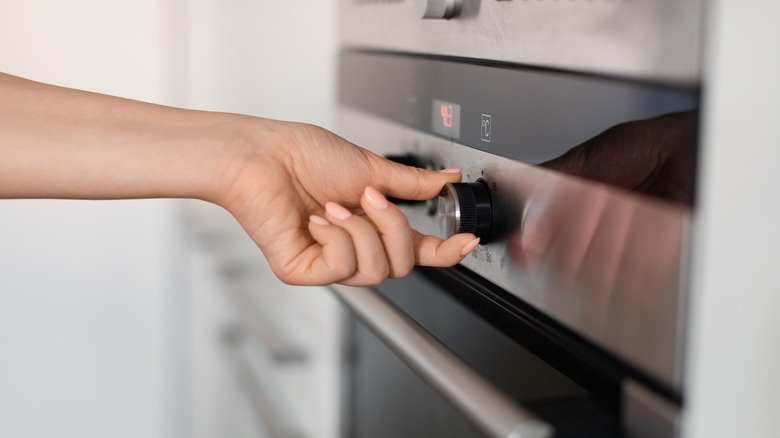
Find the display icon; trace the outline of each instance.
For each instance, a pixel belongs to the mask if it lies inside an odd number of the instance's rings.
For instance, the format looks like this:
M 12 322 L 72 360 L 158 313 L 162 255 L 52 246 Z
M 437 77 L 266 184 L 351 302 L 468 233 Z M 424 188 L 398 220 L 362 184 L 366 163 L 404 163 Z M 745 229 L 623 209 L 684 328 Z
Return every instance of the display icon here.
M 461 106 L 457 104 L 445 101 L 437 100 L 433 100 L 432 129 L 434 133 L 453 139 L 460 139 L 460 118 Z
M 441 114 L 444 127 L 449 128 L 453 128 L 453 105 L 449 104 L 440 104 L 440 114 Z
M 492 128 L 491 115 L 486 114 L 482 114 L 481 123 L 481 140 L 485 142 L 491 142 L 491 132 Z

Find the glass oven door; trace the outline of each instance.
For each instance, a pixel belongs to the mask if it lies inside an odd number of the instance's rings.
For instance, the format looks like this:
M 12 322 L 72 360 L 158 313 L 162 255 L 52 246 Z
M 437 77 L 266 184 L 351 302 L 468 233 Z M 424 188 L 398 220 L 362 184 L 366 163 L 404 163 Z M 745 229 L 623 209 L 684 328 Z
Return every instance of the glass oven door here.
M 582 344 L 583 360 L 571 357 L 577 350 L 570 348 L 574 339 L 555 325 L 530 309 L 493 308 L 492 324 L 485 320 L 478 308 L 491 312 L 484 304 L 499 297 L 460 277 L 469 274 L 457 268 L 453 270 L 417 270 L 406 279 L 390 280 L 375 289 L 340 288 L 335 291 L 354 313 L 348 358 L 347 437 L 383 437 L 416 436 L 422 437 L 535 436 L 617 436 L 619 430 L 618 385 L 595 373 L 592 361 L 602 359 L 593 355 Z M 397 312 L 397 320 L 386 321 L 387 311 Z M 405 325 L 415 326 L 424 333 L 419 335 Z M 560 370 L 543 360 L 540 355 L 552 363 L 559 362 Z M 500 323 L 513 337 L 496 327 Z M 433 345 L 426 344 L 426 336 L 432 337 Z

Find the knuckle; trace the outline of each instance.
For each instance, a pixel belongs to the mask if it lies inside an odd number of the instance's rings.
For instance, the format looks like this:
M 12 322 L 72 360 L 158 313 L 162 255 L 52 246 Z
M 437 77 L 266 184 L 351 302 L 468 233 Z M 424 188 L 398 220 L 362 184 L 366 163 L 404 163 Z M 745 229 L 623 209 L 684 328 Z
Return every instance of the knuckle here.
M 375 285 L 380 283 L 387 279 L 389 274 L 389 269 L 383 269 L 379 270 L 376 270 L 370 273 L 368 273 L 364 276 L 364 280 L 370 285 Z
M 340 263 L 333 265 L 329 265 L 329 268 L 333 277 L 337 279 L 345 279 L 351 277 L 355 274 L 355 267 L 354 263 Z
M 392 277 L 395 278 L 401 278 L 405 277 L 411 273 L 414 268 L 414 260 L 402 263 L 394 269 Z
M 299 280 L 297 280 L 295 275 L 296 269 L 296 265 L 289 263 L 282 264 L 280 263 L 269 263 L 272 271 L 276 277 L 286 284 L 291 285 L 297 285 Z
M 421 199 L 423 194 L 423 190 L 422 190 L 424 182 L 425 182 L 422 176 L 422 172 L 418 170 L 415 173 L 415 179 L 416 177 L 414 188 L 412 192 L 412 199 Z

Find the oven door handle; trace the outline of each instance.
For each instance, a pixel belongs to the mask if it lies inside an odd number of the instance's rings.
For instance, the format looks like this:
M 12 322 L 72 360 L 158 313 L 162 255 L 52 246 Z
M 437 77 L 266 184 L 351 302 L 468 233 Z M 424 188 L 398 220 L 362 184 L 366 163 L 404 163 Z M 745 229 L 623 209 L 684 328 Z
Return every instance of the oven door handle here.
M 553 427 L 510 399 L 470 367 L 427 331 L 403 312 L 372 289 L 335 285 L 331 288 L 339 299 L 386 345 L 414 372 L 452 406 L 488 436 L 506 438 L 537 438 L 554 436 Z

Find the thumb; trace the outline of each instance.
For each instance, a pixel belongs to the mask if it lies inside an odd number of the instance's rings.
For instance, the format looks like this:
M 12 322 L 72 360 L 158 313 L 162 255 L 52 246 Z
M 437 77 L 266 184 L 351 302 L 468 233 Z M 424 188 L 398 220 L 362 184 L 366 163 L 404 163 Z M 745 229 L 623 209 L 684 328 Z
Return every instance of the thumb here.
M 397 163 L 378 157 L 381 161 L 379 165 L 375 166 L 374 182 L 375 186 L 391 197 L 408 200 L 425 200 L 433 198 L 440 193 L 446 183 L 456 183 L 461 181 L 461 169 L 446 169 L 438 171 L 432 171 L 416 167 L 412 167 Z

